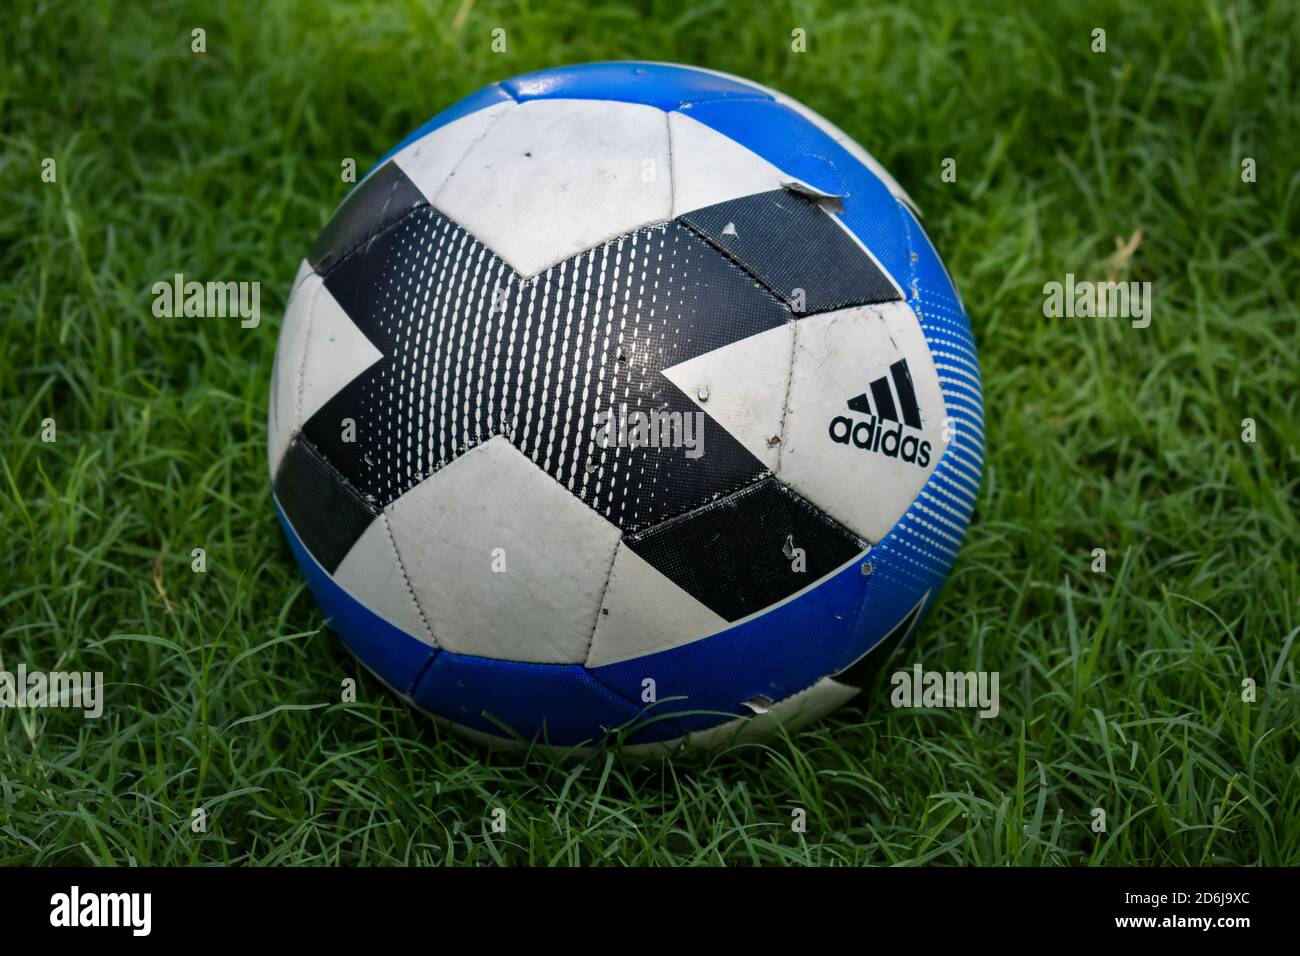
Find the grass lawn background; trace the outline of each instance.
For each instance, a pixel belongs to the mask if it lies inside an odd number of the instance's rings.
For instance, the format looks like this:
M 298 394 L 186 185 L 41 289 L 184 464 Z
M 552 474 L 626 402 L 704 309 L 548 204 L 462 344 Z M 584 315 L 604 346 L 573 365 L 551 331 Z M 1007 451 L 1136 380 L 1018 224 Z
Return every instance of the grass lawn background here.
M 148 4 L 51 1 L 18 4 L 0 31 L 0 529 L 0 669 L 104 671 L 107 700 L 98 722 L 73 711 L 0 709 L 0 864 L 766 863 L 1293 864 L 1300 862 L 1300 684 L 1297 680 L 1298 572 L 1300 183 L 1300 30 L 1291 3 L 1011 4 L 925 2 L 857 8 L 843 3 L 400 3 L 384 7 L 341 3 Z M 988 464 L 974 521 L 949 583 L 904 666 L 1001 672 L 1001 715 L 891 709 L 885 684 L 870 704 L 768 745 L 641 766 L 608 749 L 583 762 L 488 754 L 449 735 L 384 691 L 322 626 L 274 518 L 266 472 L 264 409 L 279 317 L 298 262 L 348 187 L 338 175 L 345 156 L 364 170 L 407 132 L 459 97 L 501 77 L 568 62 L 625 58 L 665 59 L 731 71 L 783 90 L 834 120 L 876 155 L 915 198 L 970 310 L 986 382 Z M 1155 283 L 1154 322 L 1043 318 L 1043 283 L 1110 274 Z M 261 281 L 263 321 L 154 318 L 150 286 L 178 272 L 199 280 Z M 339 704 L 341 680 L 358 679 L 358 703 Z M 193 28 L 206 29 L 207 55 L 190 52 Z M 493 28 L 506 29 L 507 53 L 489 51 Z M 808 52 L 790 52 L 794 28 L 807 29 Z M 189 570 L 194 547 L 207 550 L 207 573 Z M 1107 549 L 1107 573 L 1091 572 L 1093 548 Z M 57 160 L 57 182 L 41 182 L 42 158 Z M 1095 27 L 1106 29 L 1107 53 L 1090 52 Z M 191 832 L 193 808 L 206 809 L 207 832 Z M 940 181 L 943 158 L 956 159 L 956 182 Z M 56 420 L 57 443 L 41 442 L 43 419 Z M 491 832 L 493 809 L 506 810 L 507 832 Z M 1256 160 L 1257 182 L 1241 181 L 1244 157 Z M 1257 442 L 1242 442 L 1242 419 L 1256 421 Z M 1257 683 L 1256 702 L 1242 703 L 1244 678 Z M 807 832 L 792 831 L 794 810 L 807 811 Z M 1131 256 L 1110 257 L 1139 230 Z

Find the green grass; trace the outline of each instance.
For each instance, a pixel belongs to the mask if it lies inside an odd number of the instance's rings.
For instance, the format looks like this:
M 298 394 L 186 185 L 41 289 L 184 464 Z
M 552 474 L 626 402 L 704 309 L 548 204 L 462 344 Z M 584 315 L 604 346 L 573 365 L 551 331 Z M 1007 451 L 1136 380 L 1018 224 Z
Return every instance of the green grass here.
M 595 10 L 579 0 L 543 4 L 405 3 L 371 11 L 343 3 L 246 4 L 217 16 L 195 5 L 51 2 L 20 5 L 0 33 L 0 427 L 4 432 L 0 485 L 0 667 L 103 671 L 109 690 L 102 720 L 63 710 L 0 710 L 0 864 L 581 863 L 1300 864 L 1300 683 L 1297 679 L 1298 571 L 1300 183 L 1300 31 L 1290 3 L 1119 4 L 1029 12 L 1018 3 L 919 2 L 856 11 L 841 3 L 669 4 Z M 784 90 L 831 117 L 873 151 L 914 196 L 966 299 L 983 359 L 989 460 L 975 520 L 950 581 L 910 657 L 935 670 L 995 669 L 1001 673 L 1002 713 L 892 710 L 883 687 L 872 704 L 765 745 L 638 766 L 613 748 L 586 760 L 491 755 L 451 737 L 383 691 L 325 630 L 274 519 L 266 476 L 264 408 L 279 315 L 299 259 L 344 192 L 339 162 L 350 155 L 362 170 L 426 116 L 493 79 L 562 62 L 630 57 L 677 60 L 739 73 Z M 1115 244 L 1143 233 L 1120 276 L 1156 283 L 1154 323 L 1042 317 L 1044 282 L 1106 275 Z M 206 279 L 262 281 L 264 322 L 251 331 L 228 319 L 154 319 L 149 287 L 177 272 Z M 508 53 L 489 53 L 489 30 L 507 29 Z M 190 53 L 192 28 L 207 29 L 208 56 Z M 358 703 L 338 703 L 345 677 L 359 679 Z M 808 29 L 809 52 L 790 53 L 792 28 Z M 1107 54 L 1088 50 L 1096 26 L 1107 29 Z M 1257 160 L 1258 182 L 1241 182 L 1241 158 Z M 207 573 L 190 572 L 194 547 L 207 549 Z M 957 159 L 957 182 L 940 181 L 942 158 Z M 45 156 L 57 159 L 57 183 L 40 182 Z M 1107 573 L 1090 572 L 1095 547 L 1108 550 Z M 191 833 L 191 810 L 208 811 L 207 832 Z M 507 810 L 507 832 L 491 832 L 492 809 Z M 791 832 L 794 809 L 807 810 L 807 833 Z M 1245 417 L 1257 422 L 1258 442 L 1240 440 Z M 45 418 L 56 420 L 57 443 L 40 441 Z M 1106 811 L 1107 832 L 1092 832 L 1092 808 Z M 1240 700 L 1244 677 L 1259 686 L 1255 703 Z

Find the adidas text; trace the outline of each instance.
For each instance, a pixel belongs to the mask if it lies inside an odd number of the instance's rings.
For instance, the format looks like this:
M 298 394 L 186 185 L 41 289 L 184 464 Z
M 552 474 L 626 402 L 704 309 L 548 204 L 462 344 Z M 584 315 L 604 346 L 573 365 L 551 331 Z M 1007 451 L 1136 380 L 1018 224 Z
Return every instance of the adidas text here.
M 829 433 L 832 440 L 845 445 L 851 444 L 861 449 L 879 453 L 891 458 L 898 458 L 923 468 L 929 465 L 931 458 L 931 443 L 927 440 L 921 440 L 912 434 L 904 435 L 904 425 L 898 424 L 892 429 L 886 428 L 881 420 L 873 418 L 855 423 L 853 419 L 843 416 L 837 416 L 830 422 Z

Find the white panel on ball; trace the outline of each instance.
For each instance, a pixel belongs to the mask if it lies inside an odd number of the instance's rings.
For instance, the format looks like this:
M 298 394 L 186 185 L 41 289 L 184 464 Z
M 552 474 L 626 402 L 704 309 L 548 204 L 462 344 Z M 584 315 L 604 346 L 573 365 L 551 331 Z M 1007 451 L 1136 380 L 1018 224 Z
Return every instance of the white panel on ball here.
M 797 323 L 791 384 L 777 477 L 869 542 L 879 542 L 901 518 L 933 472 L 943 450 L 942 433 L 945 405 L 933 361 L 914 311 L 902 301 L 853 308 L 806 317 Z M 893 407 L 898 420 L 904 418 L 903 405 L 910 405 L 920 420 L 920 428 L 890 418 L 875 405 L 876 389 Z M 914 399 L 905 402 L 892 366 L 905 359 Z M 848 402 L 866 397 L 863 411 L 853 411 Z
M 605 585 L 619 539 L 619 530 L 555 481 L 499 435 L 465 453 L 395 500 L 386 510 L 399 557 L 439 647 L 456 653 L 526 662 L 581 663 L 586 657 Z
M 295 277 L 281 324 L 273 363 L 268 416 L 268 462 L 271 476 L 275 475 L 281 460 L 300 424 L 297 414 L 297 397 L 301 364 L 307 331 L 309 303 L 301 295 L 302 286 L 309 277 L 315 274 L 308 262 L 304 258 Z
M 334 580 L 349 593 L 353 595 L 372 611 L 393 625 L 425 643 L 438 646 L 428 622 L 419 607 L 398 554 L 387 514 L 379 514 L 354 545 L 334 573 Z
M 728 622 L 687 593 L 626 546 L 619 545 L 586 663 L 587 667 L 597 667 L 683 645 L 726 629 Z
M 305 422 L 341 389 L 382 356 L 342 309 L 316 273 L 304 261 L 286 310 L 275 359 L 268 441 L 271 473 L 275 472 L 290 442 Z
M 431 203 L 436 204 L 437 195 L 454 169 L 459 165 L 473 145 L 483 138 L 505 112 L 518 108 L 513 101 L 504 101 L 453 121 L 421 137 L 399 150 L 392 158 Z
M 670 219 L 672 199 L 667 117 L 661 109 L 637 104 L 559 99 L 530 101 L 505 112 L 471 148 L 435 197 L 434 205 L 482 241 L 517 272 L 529 277 L 582 251 L 646 225 Z
M 797 322 L 791 322 L 740 340 L 664 370 L 663 374 L 710 417 L 704 428 L 720 426 L 775 472 L 778 462 Z
M 750 150 L 683 113 L 667 113 L 671 140 L 673 198 L 672 217 L 744 196 L 776 190 L 793 179 Z

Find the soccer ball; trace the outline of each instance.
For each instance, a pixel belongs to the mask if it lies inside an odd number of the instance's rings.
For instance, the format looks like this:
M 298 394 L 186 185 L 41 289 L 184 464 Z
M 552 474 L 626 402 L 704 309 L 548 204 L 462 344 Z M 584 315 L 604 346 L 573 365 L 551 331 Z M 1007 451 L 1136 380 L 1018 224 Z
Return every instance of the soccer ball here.
M 628 748 L 708 746 L 807 722 L 858 695 L 880 663 L 907 640 L 948 574 L 969 522 L 983 466 L 982 388 L 966 311 L 907 194 L 865 150 L 813 111 L 772 90 L 714 71 L 653 63 L 598 63 L 532 73 L 492 85 L 448 108 L 399 144 L 354 188 L 317 239 L 295 279 L 276 350 L 269 414 L 269 462 L 278 513 L 293 551 L 330 625 L 378 679 L 415 706 L 477 739 L 586 748 L 617 731 Z

